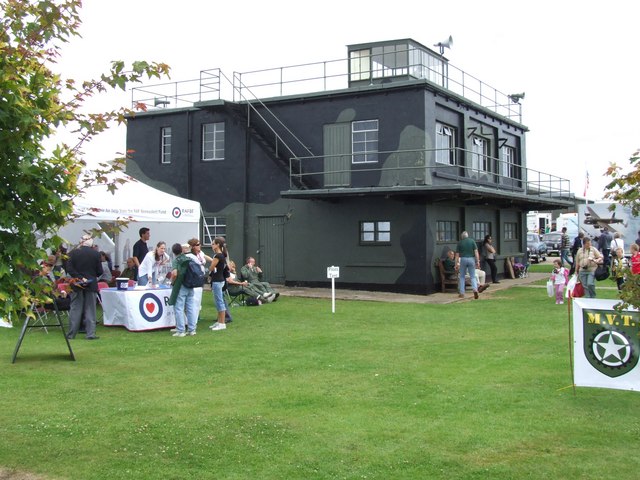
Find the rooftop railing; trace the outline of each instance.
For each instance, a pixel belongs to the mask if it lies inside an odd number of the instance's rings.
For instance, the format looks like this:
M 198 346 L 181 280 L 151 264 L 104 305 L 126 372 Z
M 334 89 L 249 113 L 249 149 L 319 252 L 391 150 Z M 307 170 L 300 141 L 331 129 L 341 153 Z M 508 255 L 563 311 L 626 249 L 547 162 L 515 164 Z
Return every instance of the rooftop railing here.
M 220 100 L 245 101 L 245 98 L 266 98 L 317 93 L 346 89 L 350 87 L 349 58 L 242 72 L 233 72 L 233 84 L 229 83 L 228 78 L 218 69 L 202 70 L 198 79 L 165 83 L 132 88 L 132 107 L 144 104 L 148 108 L 177 108 L 183 106 L 191 106 L 195 103 L 209 100 Z M 444 70 L 435 68 L 424 63 L 418 63 L 405 66 L 401 69 L 375 69 L 370 72 L 371 86 L 394 78 L 424 80 L 445 89 L 497 114 L 518 122 L 522 120 L 522 106 L 513 100 L 513 96 L 504 93 L 449 63 Z M 358 73 L 358 79 L 362 79 L 362 73 Z M 357 86 L 362 87 L 360 80 Z

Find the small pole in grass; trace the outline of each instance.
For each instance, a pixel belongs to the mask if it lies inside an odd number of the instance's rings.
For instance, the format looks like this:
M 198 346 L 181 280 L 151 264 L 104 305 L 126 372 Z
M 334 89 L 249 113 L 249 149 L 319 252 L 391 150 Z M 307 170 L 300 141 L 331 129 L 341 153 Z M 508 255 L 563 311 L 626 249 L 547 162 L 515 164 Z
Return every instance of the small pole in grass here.
M 331 279 L 332 291 L 332 313 L 335 313 L 335 279 L 340 277 L 339 276 L 339 267 L 337 266 L 330 266 L 332 267 L 327 267 L 327 278 Z

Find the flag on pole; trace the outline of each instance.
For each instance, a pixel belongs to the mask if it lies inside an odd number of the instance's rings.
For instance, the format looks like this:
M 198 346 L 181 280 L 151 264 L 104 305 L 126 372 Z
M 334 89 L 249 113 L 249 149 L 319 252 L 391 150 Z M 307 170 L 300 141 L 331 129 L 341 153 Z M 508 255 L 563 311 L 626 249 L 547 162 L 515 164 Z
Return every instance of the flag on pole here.
M 583 196 L 586 197 L 589 184 L 589 174 L 587 170 L 586 174 L 585 183 L 584 192 Z

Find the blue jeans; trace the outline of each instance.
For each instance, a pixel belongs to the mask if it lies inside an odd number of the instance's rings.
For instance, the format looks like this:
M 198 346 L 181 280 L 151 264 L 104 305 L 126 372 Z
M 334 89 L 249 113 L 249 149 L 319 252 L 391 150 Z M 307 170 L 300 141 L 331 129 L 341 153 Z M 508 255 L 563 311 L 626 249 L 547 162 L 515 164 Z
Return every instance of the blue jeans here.
M 227 310 L 226 304 L 224 299 L 223 288 L 225 281 L 221 282 L 212 282 L 211 285 L 214 299 L 214 303 L 216 307 L 217 312 L 223 312 Z
M 185 308 L 186 310 L 186 316 L 188 331 L 195 331 L 197 322 L 198 312 L 196 311 L 194 299 L 194 289 L 181 286 L 174 306 L 174 312 L 176 320 L 176 330 L 181 333 L 185 331 Z
M 148 275 L 143 275 L 138 277 L 137 284 L 139 286 L 146 286 L 148 283 Z
M 573 265 L 573 262 L 569 261 L 569 250 L 567 249 L 562 249 L 560 255 L 561 264 L 564 266 L 565 263 L 571 266 Z
M 584 289 L 585 293 L 585 298 L 596 298 L 595 279 L 595 272 L 589 272 L 582 269 L 578 273 L 578 278 Z
M 459 280 L 459 293 L 464 295 L 465 291 L 465 276 L 468 272 L 471 282 L 473 292 L 477 292 L 478 288 L 477 283 L 477 279 L 475 274 L 475 270 L 476 260 L 474 257 L 460 257 Z

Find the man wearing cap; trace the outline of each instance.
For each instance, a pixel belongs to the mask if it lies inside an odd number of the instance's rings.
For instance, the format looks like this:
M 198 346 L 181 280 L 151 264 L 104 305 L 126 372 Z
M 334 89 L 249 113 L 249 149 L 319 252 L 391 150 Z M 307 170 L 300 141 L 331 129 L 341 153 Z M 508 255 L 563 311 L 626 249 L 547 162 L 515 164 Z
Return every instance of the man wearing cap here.
M 96 328 L 96 307 L 98 288 L 97 279 L 103 272 L 100 254 L 92 248 L 93 240 L 91 236 L 86 235 L 81 238 L 80 247 L 70 252 L 67 267 L 67 274 L 76 280 L 72 285 L 70 313 L 69 311 L 70 325 L 67 337 L 71 339 L 75 338 L 84 319 L 87 340 L 99 339 L 95 334 Z

